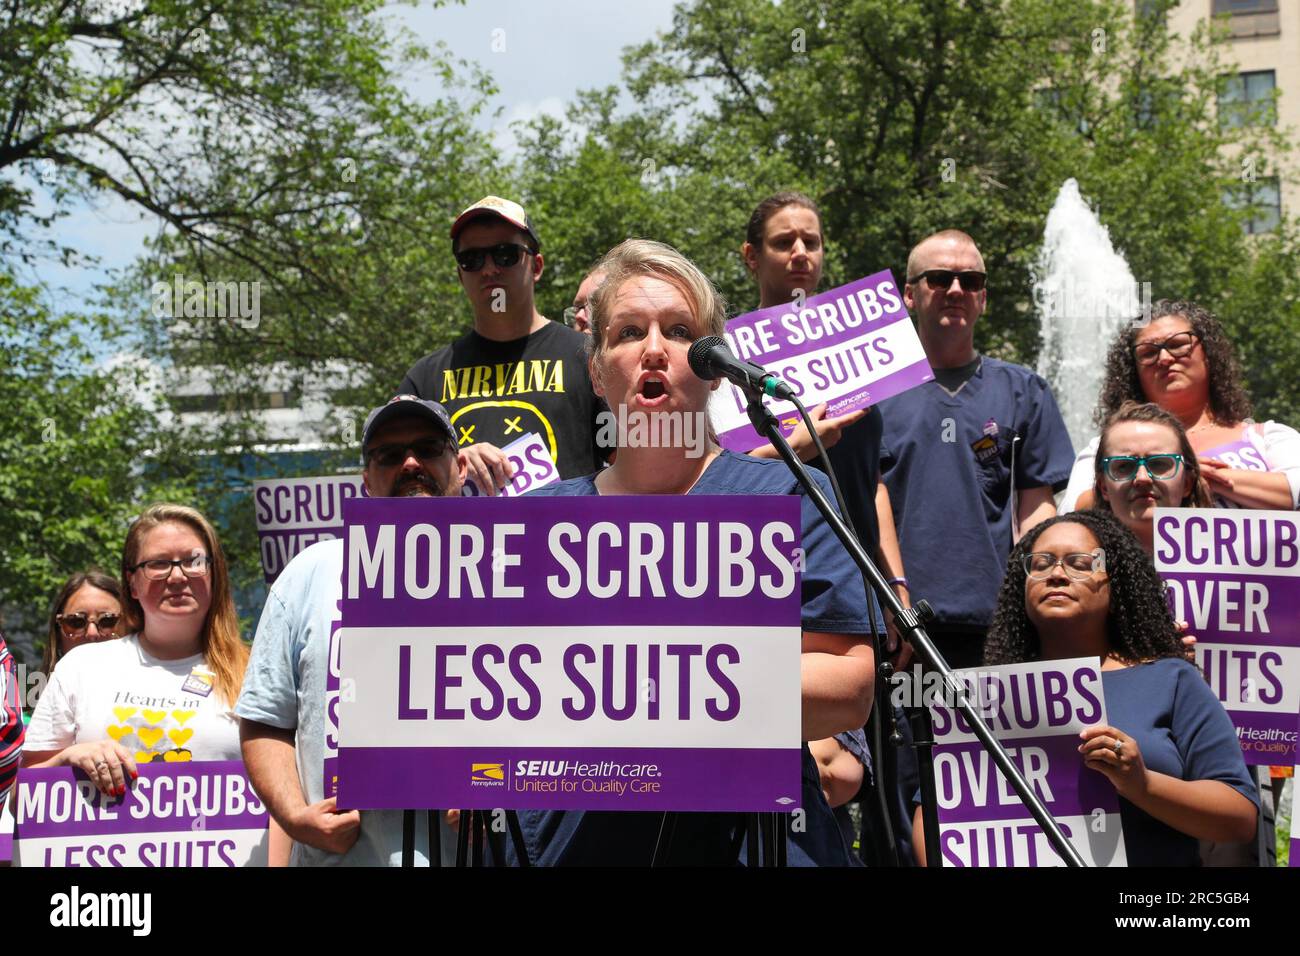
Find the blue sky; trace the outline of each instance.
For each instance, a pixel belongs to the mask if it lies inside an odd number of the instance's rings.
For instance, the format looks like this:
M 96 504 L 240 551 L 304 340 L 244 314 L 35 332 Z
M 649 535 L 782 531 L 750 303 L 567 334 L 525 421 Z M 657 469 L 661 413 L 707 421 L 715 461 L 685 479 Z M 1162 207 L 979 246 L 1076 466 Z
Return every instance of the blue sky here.
M 500 90 L 492 105 L 502 108 L 498 116 L 483 116 L 483 126 L 492 130 L 499 146 L 508 150 L 513 139 L 508 124 L 545 112 L 560 116 L 576 91 L 620 82 L 622 49 L 644 41 L 670 26 L 674 0 L 638 0 L 634 3 L 582 0 L 471 0 L 466 5 L 436 8 L 428 3 L 387 8 L 383 16 L 406 27 L 428 45 L 442 39 L 456 56 L 477 61 L 492 74 Z M 66 269 L 50 261 L 23 276 L 46 287 L 51 306 L 67 311 L 87 310 L 95 298 L 93 286 L 106 280 L 109 270 L 129 265 L 141 251 L 144 239 L 158 229 L 158 222 L 115 198 L 106 198 L 93 207 L 77 206 L 47 236 L 99 259 L 97 266 Z M 414 77 L 407 88 L 420 98 L 422 80 Z

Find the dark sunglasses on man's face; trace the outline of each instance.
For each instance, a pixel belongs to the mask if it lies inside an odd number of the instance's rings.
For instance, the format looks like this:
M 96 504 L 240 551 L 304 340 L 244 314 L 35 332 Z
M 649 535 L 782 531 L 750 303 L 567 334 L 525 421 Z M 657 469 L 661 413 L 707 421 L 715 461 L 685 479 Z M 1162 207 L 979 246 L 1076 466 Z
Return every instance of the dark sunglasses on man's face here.
M 535 254 L 527 247 L 518 243 L 501 243 L 490 247 L 462 249 L 454 254 L 460 268 L 467 272 L 478 272 L 484 265 L 490 254 L 494 263 L 498 268 L 507 268 L 516 265 L 524 254 L 531 255 Z
M 88 628 L 90 621 L 89 615 L 83 611 L 71 614 L 59 614 L 56 619 L 64 633 L 70 637 L 85 632 Z M 114 630 L 120 619 L 120 615 L 109 613 L 102 613 L 94 621 L 100 634 L 106 634 Z
M 374 463 L 382 467 L 393 467 L 401 464 L 406 460 L 407 451 L 412 451 L 420 462 L 435 461 L 442 457 L 446 450 L 448 441 L 444 436 L 403 444 L 397 443 L 377 446 L 367 451 L 366 456 L 367 463 Z
M 918 275 L 907 280 L 909 284 L 917 284 L 923 277 L 929 288 L 934 291 L 946 291 L 950 288 L 954 278 L 958 279 L 963 292 L 977 292 L 985 289 L 986 279 L 986 273 L 975 271 L 927 270 Z

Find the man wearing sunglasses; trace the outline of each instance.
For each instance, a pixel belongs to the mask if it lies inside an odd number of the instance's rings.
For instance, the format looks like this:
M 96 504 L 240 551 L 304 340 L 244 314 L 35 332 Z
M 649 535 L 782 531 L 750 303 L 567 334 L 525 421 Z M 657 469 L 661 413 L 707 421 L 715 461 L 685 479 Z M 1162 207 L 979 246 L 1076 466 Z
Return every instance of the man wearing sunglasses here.
M 458 276 L 473 311 L 473 327 L 450 345 L 418 361 L 407 374 L 398 391 L 441 403 L 450 414 L 458 448 L 466 454 L 469 478 L 490 494 L 505 486 L 513 470 L 501 448 L 532 432 L 541 436 L 564 479 L 596 472 L 602 458 L 596 443 L 599 413 L 606 407 L 592 390 L 586 359 L 587 337 L 545 317 L 536 309 L 534 289 L 544 270 L 540 241 L 523 207 L 511 201 L 489 195 L 465 210 L 454 222 L 450 234 Z
M 272 585 L 258 628 L 236 712 L 241 719 L 242 754 L 255 789 L 283 830 L 295 841 L 289 865 L 401 865 L 402 817 L 401 811 L 338 811 L 334 797 L 326 797 L 324 784 L 327 738 L 337 733 L 328 715 L 327 682 L 333 633 L 339 621 L 344 550 L 342 539 L 320 541 L 295 556 Z M 401 394 L 369 414 L 362 442 L 363 482 L 370 497 L 427 496 L 458 497 L 466 474 L 467 454 L 456 451 L 452 421 L 440 404 Z M 428 865 L 420 848 L 429 846 L 423 814 L 417 814 L 417 862 Z
M 964 232 L 948 229 L 923 239 L 909 254 L 903 300 L 916 319 L 919 338 L 936 378 L 880 404 L 883 423 L 881 467 L 893 507 L 911 599 L 927 599 L 938 615 L 928 630 L 942 654 L 954 667 L 978 666 L 1010 548 L 1027 529 L 1055 514 L 1053 492 L 1064 486 L 1073 464 L 1073 449 L 1057 405 L 1046 382 L 1028 368 L 978 355 L 974 346 L 975 325 L 987 305 L 985 263 L 974 241 Z

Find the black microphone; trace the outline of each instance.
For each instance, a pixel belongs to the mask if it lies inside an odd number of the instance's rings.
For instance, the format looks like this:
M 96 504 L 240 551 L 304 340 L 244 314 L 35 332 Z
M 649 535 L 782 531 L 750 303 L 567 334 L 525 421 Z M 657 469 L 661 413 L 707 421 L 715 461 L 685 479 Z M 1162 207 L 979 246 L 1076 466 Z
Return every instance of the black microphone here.
M 694 341 L 688 352 L 688 362 L 692 371 L 702 379 L 711 381 L 720 378 L 726 378 L 743 389 L 753 389 L 776 399 L 791 400 L 797 397 L 794 389 L 774 374 L 753 363 L 739 359 L 734 355 L 724 339 L 718 336 L 706 336 Z

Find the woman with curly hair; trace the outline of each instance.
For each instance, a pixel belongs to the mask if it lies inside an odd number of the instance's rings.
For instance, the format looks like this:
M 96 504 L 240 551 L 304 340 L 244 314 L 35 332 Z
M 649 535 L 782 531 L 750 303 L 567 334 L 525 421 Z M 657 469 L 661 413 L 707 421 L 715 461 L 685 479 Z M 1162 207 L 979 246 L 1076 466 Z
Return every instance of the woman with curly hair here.
M 1106 776 L 1118 793 L 1129 865 L 1198 866 L 1198 840 L 1246 841 L 1256 832 L 1258 793 L 1247 771 L 1230 719 L 1195 667 L 1183 659 L 1183 648 L 1156 570 L 1136 539 L 1111 514 L 1084 511 L 1053 518 L 1032 528 L 1013 549 L 986 644 L 985 665 L 1080 658 L 1099 659 L 1108 723 L 1085 729 L 1079 750 L 1086 766 Z
M 1191 302 L 1160 300 L 1153 308 L 1149 324 L 1124 328 L 1109 350 L 1105 378 L 1095 418 L 1100 425 L 1126 401 L 1153 403 L 1175 416 L 1184 426 L 1218 506 L 1286 510 L 1300 506 L 1300 432 L 1277 422 L 1254 423 L 1250 418 L 1252 410 L 1233 348 L 1218 320 L 1207 310 Z M 1079 453 L 1061 506 L 1063 512 L 1092 506 L 1097 439 Z

